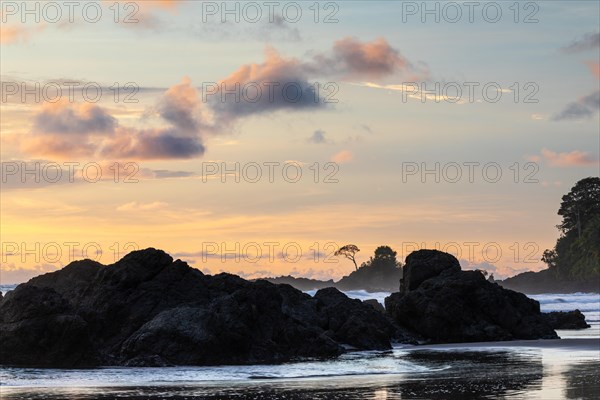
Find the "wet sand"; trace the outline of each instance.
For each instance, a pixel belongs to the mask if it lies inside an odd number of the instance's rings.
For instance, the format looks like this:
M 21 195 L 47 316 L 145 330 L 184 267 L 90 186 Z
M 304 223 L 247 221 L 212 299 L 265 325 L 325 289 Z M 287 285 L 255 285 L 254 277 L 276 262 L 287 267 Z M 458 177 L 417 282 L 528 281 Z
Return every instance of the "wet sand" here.
M 483 398 L 508 399 L 597 399 L 600 395 L 600 339 L 565 339 L 561 340 L 545 340 L 399 347 L 390 352 L 370 353 L 367 357 L 380 357 L 390 362 L 408 362 L 424 367 L 418 371 L 396 374 L 371 372 L 367 375 L 317 376 L 297 378 L 267 379 L 256 376 L 252 379 L 217 382 L 202 382 L 202 368 L 198 369 L 198 382 L 189 381 L 176 384 L 149 382 L 143 385 L 95 386 L 1 387 L 2 399 L 112 399 L 117 398 L 136 399 L 209 399 L 214 400 L 237 399 L 293 400 L 298 399 L 314 400 L 325 399 L 377 400 L 398 399 L 479 399 Z M 286 368 L 286 364 L 272 368 Z
M 537 348 L 573 350 L 592 350 L 600 351 L 600 338 L 584 338 L 580 339 L 561 339 L 539 340 L 521 340 L 511 341 L 489 342 L 462 343 L 442 344 L 431 345 L 411 346 L 406 348 L 432 349 L 430 350 L 442 349 L 481 348 L 481 349 L 498 348 L 505 348 L 522 347 Z

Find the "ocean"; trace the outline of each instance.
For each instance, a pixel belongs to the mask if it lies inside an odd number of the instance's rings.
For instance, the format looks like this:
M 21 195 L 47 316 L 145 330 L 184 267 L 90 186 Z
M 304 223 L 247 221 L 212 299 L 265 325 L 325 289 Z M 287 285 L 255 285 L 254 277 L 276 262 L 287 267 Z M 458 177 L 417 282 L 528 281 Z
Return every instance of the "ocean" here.
M 337 359 L 321 361 L 311 360 L 274 365 L 200 367 L 140 368 L 55 369 L 2 368 L 0 372 L 0 394 L 2 399 L 165 399 L 308 399 L 312 400 L 325 399 L 469 399 L 482 398 L 547 399 L 598 399 L 600 394 L 600 295 L 585 293 L 569 294 L 548 294 L 531 296 L 540 302 L 542 311 L 581 310 L 592 327 L 584 330 L 557 332 L 563 340 L 528 341 L 421 346 L 399 345 L 388 351 L 352 352 Z M 349 297 L 363 299 L 374 298 L 381 302 L 389 293 L 346 292 Z M 0 286 L 3 293 L 15 286 Z

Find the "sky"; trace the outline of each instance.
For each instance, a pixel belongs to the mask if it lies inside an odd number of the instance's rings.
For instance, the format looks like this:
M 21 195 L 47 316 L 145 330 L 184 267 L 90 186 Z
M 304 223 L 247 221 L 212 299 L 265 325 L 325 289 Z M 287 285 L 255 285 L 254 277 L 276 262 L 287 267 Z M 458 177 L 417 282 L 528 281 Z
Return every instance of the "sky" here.
M 437 248 L 456 255 L 464 269 L 484 269 L 501 278 L 546 267 L 539 259 L 557 241 L 560 200 L 580 178 L 600 175 L 600 66 L 599 3 L 594 1 L 482 2 L 339 1 L 258 2 L 163 1 L 0 1 L 0 155 L 2 163 L 0 284 L 18 283 L 86 257 L 111 265 L 131 250 L 158 247 L 206 273 L 232 272 L 247 278 L 286 275 L 323 279 L 340 278 L 355 269 L 351 261 L 332 255 L 338 247 L 351 243 L 358 246 L 357 262 L 367 261 L 377 246 L 390 245 L 401 259 L 418 248 Z

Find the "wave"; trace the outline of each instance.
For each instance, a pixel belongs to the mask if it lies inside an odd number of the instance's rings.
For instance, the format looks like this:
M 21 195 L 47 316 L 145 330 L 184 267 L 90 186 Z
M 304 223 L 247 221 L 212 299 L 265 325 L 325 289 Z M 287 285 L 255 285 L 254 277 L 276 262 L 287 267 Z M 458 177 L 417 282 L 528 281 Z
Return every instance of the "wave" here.
M 429 367 L 402 359 L 405 350 L 400 349 L 381 352 L 358 352 L 346 354 L 336 359 L 324 361 L 306 361 L 273 365 L 259 365 L 195 367 L 140 368 L 110 367 L 88 370 L 73 370 L 5 368 L 0 371 L 1 386 L 17 387 L 22 386 L 47 387 L 133 386 L 141 384 L 195 384 L 207 382 L 227 382 L 231 381 L 300 379 L 374 375 L 401 375 L 405 374 L 435 372 L 448 368 L 448 366 Z

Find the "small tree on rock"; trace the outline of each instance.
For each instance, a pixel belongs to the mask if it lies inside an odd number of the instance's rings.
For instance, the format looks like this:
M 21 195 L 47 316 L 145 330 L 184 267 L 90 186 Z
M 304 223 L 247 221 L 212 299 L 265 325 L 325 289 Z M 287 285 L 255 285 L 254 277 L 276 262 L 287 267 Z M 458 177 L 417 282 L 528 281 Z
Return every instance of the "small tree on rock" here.
M 355 266 L 355 270 L 359 270 L 355 259 L 355 254 L 361 250 L 355 245 L 351 244 L 347 244 L 347 245 L 341 247 L 333 254 L 336 256 L 343 256 L 353 262 Z

